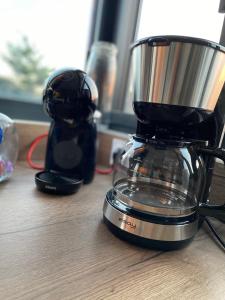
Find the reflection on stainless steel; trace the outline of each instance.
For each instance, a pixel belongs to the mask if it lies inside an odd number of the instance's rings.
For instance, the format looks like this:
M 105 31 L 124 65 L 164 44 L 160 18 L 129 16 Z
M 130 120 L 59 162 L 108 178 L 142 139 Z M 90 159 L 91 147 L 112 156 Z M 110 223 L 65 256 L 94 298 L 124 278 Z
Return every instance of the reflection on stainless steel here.
M 108 220 L 117 227 L 125 231 L 144 238 L 162 241 L 177 241 L 186 240 L 192 238 L 197 231 L 197 226 L 198 222 L 196 221 L 187 224 L 177 225 L 167 225 L 159 224 L 148 222 L 129 216 L 114 208 L 106 199 L 104 205 L 103 209 L 103 213 L 107 220 Z
M 205 109 L 213 112 L 225 80 L 225 53 L 209 46 L 193 42 L 183 42 L 177 39 L 165 45 L 160 45 L 148 44 L 147 41 L 133 48 L 132 53 L 132 65 L 130 77 L 131 91 L 133 88 L 132 100 L 162 104 L 179 105 Z

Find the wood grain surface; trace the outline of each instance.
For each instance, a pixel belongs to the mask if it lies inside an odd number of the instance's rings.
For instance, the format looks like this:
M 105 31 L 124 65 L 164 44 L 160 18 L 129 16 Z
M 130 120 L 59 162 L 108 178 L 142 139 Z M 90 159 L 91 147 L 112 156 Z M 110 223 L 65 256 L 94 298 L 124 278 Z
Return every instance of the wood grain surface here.
M 27 168 L 25 164 L 20 162 L 12 179 L 0 186 L 0 300 L 15 299 L 19 300 L 36 299 L 60 300 L 75 299 L 209 299 L 225 299 L 225 254 L 203 228 L 199 231 L 191 245 L 182 250 L 171 252 L 154 251 L 137 247 L 120 240 L 111 234 L 102 222 L 102 209 L 105 193 L 111 186 L 111 177 L 98 175 L 92 184 L 82 187 L 77 194 L 65 197 L 50 196 L 37 191 L 34 184 L 34 171 Z M 225 225 L 216 225 L 225 234 Z

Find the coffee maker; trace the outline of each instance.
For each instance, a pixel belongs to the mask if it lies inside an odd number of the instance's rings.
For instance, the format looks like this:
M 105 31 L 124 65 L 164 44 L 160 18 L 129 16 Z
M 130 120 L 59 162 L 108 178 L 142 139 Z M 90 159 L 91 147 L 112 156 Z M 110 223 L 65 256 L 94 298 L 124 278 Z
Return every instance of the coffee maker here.
M 225 161 L 225 153 L 219 146 L 224 124 L 220 105 L 218 100 L 225 81 L 225 48 L 213 42 L 197 38 L 178 36 L 157 36 L 143 39 L 136 42 L 131 49 L 131 63 L 129 91 L 137 121 L 136 133 L 132 137 L 121 155 L 120 160 L 115 169 L 113 188 L 107 193 L 103 209 L 104 221 L 113 232 L 120 237 L 143 246 L 165 250 L 178 249 L 188 244 L 193 238 L 206 216 L 213 216 L 225 222 L 225 205 L 210 205 L 208 201 L 213 169 L 216 157 Z
M 82 183 L 87 184 L 91 182 L 95 173 L 96 151 L 96 125 L 93 117 L 96 107 L 98 95 L 97 88 L 93 80 L 84 72 L 78 69 L 70 68 L 66 68 L 55 71 L 51 74 L 47 80 L 43 95 L 43 104 L 45 112 L 52 118 L 50 129 L 48 135 L 48 139 L 45 160 L 45 169 L 35 175 L 35 182 L 38 189 L 46 193 L 63 194 L 70 194 L 76 192 Z

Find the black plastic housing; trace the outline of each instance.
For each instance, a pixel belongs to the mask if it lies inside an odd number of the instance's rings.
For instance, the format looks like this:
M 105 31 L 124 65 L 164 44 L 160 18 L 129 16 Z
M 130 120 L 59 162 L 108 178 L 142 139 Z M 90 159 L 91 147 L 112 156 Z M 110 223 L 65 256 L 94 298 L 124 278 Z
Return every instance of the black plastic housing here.
M 52 119 L 48 137 L 45 161 L 45 168 L 44 172 L 38 173 L 34 179 L 39 190 L 49 193 L 62 194 L 70 194 L 77 191 L 82 183 L 87 184 L 92 181 L 95 173 L 96 157 L 96 139 L 97 135 L 95 123 L 93 119 L 93 114 L 96 108 L 96 104 L 98 95 L 96 86 L 94 82 L 85 72 L 75 69 L 65 69 L 54 72 L 48 79 L 43 94 L 43 103 L 44 109 Z

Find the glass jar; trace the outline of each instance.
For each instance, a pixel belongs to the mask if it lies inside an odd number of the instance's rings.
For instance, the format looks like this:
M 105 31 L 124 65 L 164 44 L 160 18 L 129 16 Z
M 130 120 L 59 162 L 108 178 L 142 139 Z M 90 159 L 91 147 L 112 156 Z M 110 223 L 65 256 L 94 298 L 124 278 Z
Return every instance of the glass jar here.
M 121 156 L 121 159 L 115 168 L 114 181 L 114 205 L 121 203 L 129 208 L 164 216 L 186 216 L 194 213 L 197 204 L 201 199 L 201 191 L 204 187 L 205 181 L 205 168 L 202 159 L 196 152 L 195 146 L 191 142 L 154 140 L 156 139 L 144 140 L 133 136 L 129 143 L 127 151 Z
M 0 113 L 0 182 L 1 182 L 9 178 L 12 174 L 14 170 L 15 165 L 18 153 L 18 136 L 13 122 L 10 118 L 5 115 Z

